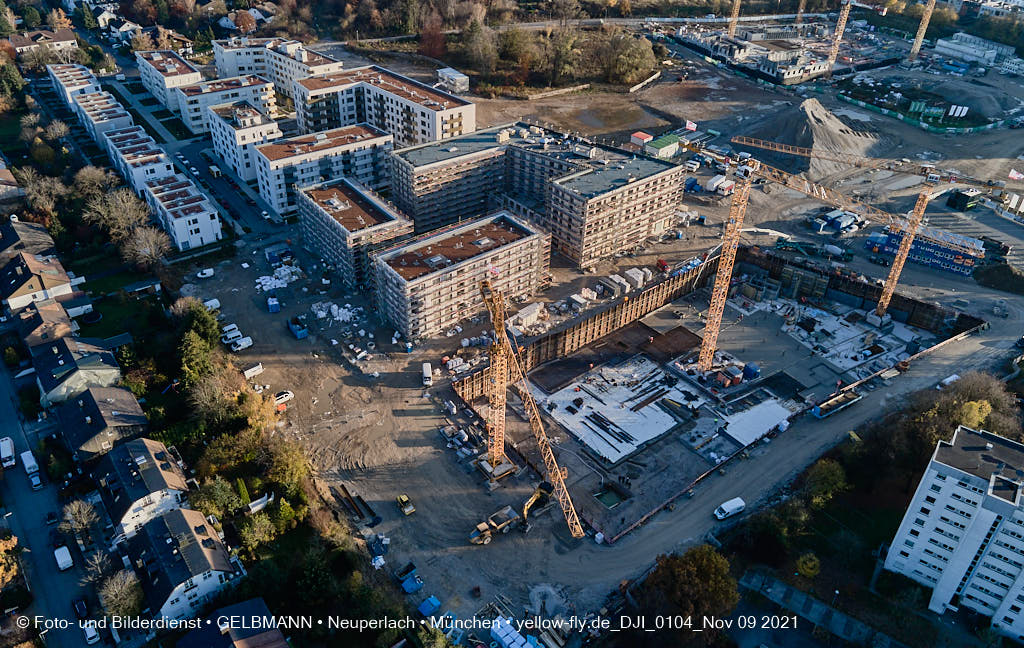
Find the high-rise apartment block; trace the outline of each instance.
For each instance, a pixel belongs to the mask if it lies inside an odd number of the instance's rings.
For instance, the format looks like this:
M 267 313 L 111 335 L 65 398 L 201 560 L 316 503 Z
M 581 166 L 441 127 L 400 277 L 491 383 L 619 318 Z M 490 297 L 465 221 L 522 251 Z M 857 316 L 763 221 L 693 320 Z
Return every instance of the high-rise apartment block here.
M 683 168 L 672 163 L 590 143 L 575 137 L 524 124 L 514 124 L 483 130 L 446 141 L 396 150 L 390 158 L 392 197 L 399 209 L 412 218 L 418 233 L 475 216 L 495 207 L 505 208 L 535 223 L 552 233 L 552 247 L 585 269 L 601 259 L 643 243 L 647 238 L 661 235 L 673 224 L 683 193 Z
M 387 184 L 387 156 L 392 149 L 392 136 L 365 124 L 358 124 L 328 131 L 288 138 L 257 146 L 255 152 L 259 190 L 262 198 L 279 214 L 293 211 L 297 207 L 295 189 L 345 176 L 373 189 L 379 189 Z
M 187 178 L 179 173 L 164 178 L 147 182 L 143 195 L 158 220 L 178 250 L 187 250 L 216 242 L 222 238 L 221 222 L 217 210 L 201 191 Z
M 884 566 L 917 582 L 932 591 L 928 609 L 939 614 L 964 607 L 991 618 L 993 629 L 1017 640 L 1024 640 L 1024 498 L 1024 445 L 997 435 L 960 426 L 949 441 L 939 441 L 888 552 Z
M 306 247 L 334 266 L 335 273 L 351 288 L 367 286 L 372 282 L 369 267 L 369 253 L 412 233 L 412 223 L 374 193 L 345 178 L 331 182 L 307 187 L 298 192 L 300 227 Z
M 179 110 L 177 97 L 174 93 L 175 88 L 200 83 L 203 79 L 201 72 L 190 63 L 181 58 L 176 52 L 169 50 L 136 51 L 135 55 L 143 86 L 166 108 L 174 112 Z
M 337 72 L 343 70 L 343 63 L 326 55 L 309 50 L 299 41 L 276 38 L 258 38 L 237 37 L 213 41 L 214 57 L 219 76 L 232 77 L 247 74 L 257 74 L 272 81 L 278 93 L 294 99 L 293 84 L 295 80 L 315 75 Z
M 266 115 L 273 115 L 276 111 L 276 100 L 273 83 L 259 76 L 252 74 L 214 80 L 176 88 L 175 92 L 181 119 L 193 134 L 199 134 L 209 131 L 207 107 L 238 101 L 247 101 Z
M 255 148 L 261 145 L 284 137 L 276 122 L 247 101 L 243 101 L 207 107 L 209 128 L 215 152 L 241 180 L 248 182 L 257 179 Z
M 299 128 L 303 132 L 314 132 L 364 122 L 392 134 L 398 146 L 408 146 L 452 138 L 476 130 L 475 105 L 464 99 L 376 66 L 368 66 L 300 79 L 295 82 L 295 103 Z
M 375 302 L 379 313 L 409 340 L 436 335 L 484 309 L 479 285 L 487 278 L 510 299 L 536 294 L 549 273 L 550 239 L 548 235 L 503 211 L 435 232 L 374 255 L 373 262 Z

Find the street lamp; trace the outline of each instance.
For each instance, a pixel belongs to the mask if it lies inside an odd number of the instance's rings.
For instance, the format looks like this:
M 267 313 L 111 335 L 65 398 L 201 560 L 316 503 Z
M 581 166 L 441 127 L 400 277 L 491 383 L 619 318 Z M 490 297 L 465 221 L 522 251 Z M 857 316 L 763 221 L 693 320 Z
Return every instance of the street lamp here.
M 839 593 L 840 593 L 838 589 L 834 590 L 834 595 L 832 603 L 832 607 L 835 607 L 836 603 Z

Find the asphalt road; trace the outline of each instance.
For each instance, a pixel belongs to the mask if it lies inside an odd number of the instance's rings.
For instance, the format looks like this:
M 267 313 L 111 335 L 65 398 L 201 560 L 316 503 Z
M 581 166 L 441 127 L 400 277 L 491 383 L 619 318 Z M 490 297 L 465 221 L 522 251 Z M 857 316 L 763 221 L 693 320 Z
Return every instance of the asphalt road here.
M 17 466 L 4 470 L 0 494 L 10 514 L 7 521 L 23 548 L 22 558 L 30 588 L 35 598 L 25 614 L 54 619 L 65 619 L 73 623 L 70 628 L 49 630 L 45 635 L 47 648 L 77 648 L 85 643 L 72 608 L 72 601 L 86 593 L 80 585 L 82 557 L 73 543 L 69 544 L 75 563 L 73 568 L 64 572 L 58 571 L 50 541 L 50 532 L 56 528 L 45 524 L 45 516 L 50 512 L 60 512 L 56 485 L 44 479 L 45 489 L 35 492 L 31 490 L 19 457 Z M 15 395 L 9 374 L 5 369 L 0 377 L 0 416 L 2 435 L 13 437 L 17 455 L 31 448 L 22 426 L 15 405 Z

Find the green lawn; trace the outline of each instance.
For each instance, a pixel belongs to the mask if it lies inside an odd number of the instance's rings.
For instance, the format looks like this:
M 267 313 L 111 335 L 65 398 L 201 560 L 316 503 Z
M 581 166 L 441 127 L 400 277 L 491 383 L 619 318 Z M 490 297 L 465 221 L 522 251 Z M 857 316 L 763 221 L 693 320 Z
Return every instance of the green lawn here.
M 156 119 L 161 121 L 173 118 L 175 116 L 170 111 L 165 109 L 161 109 L 153 112 L 152 115 Z
M 125 265 L 123 261 L 114 249 L 110 249 L 108 253 L 101 253 L 88 256 L 78 257 L 72 256 L 63 264 L 70 270 L 80 276 L 84 276 L 88 279 L 90 276 L 99 274 L 108 271 L 122 268 Z
M 80 333 L 82 337 L 107 338 L 127 332 L 137 339 L 151 329 L 151 311 L 161 309 L 159 302 L 154 297 L 150 297 L 137 299 L 129 297 L 123 301 L 118 297 L 110 297 L 97 301 L 94 305 L 94 310 L 103 316 L 101 320 L 92 324 L 82 324 Z
M 195 137 L 185 126 L 181 120 L 177 118 L 172 118 L 159 122 L 173 135 L 180 140 L 186 140 Z
M 16 151 L 20 154 L 24 149 L 24 144 L 19 140 L 20 130 L 20 117 L 28 111 L 20 108 L 19 110 L 6 113 L 0 121 L 0 149 L 6 153 L 10 151 Z M 16 165 L 16 161 L 12 159 L 11 163 Z
M 159 101 L 154 98 L 150 97 L 146 97 L 138 101 L 144 106 L 150 107 L 154 106 L 159 105 Z
M 98 279 L 86 281 L 83 285 L 84 290 L 91 293 L 95 296 L 105 295 L 116 292 L 126 285 L 139 281 L 142 277 L 137 273 L 125 270 Z

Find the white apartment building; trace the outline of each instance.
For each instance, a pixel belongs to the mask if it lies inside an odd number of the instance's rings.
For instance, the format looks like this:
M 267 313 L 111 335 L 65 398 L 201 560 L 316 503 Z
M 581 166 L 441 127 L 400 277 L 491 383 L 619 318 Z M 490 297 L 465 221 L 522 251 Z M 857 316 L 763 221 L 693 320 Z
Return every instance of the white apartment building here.
M 335 72 L 343 70 L 343 63 L 326 55 L 308 50 L 300 41 L 275 38 L 257 38 L 238 37 L 213 41 L 215 63 L 220 77 L 230 77 L 245 74 L 257 74 L 272 81 L 280 94 L 293 99 L 293 84 L 295 80 L 315 75 Z
M 66 105 L 73 106 L 73 97 L 79 94 L 87 94 L 101 92 L 101 86 L 89 68 L 78 64 L 53 64 L 45 66 L 54 89 L 60 96 Z
M 214 80 L 176 88 L 175 92 L 182 121 L 192 133 L 197 134 L 208 132 L 209 128 L 207 107 L 238 101 L 247 101 L 266 115 L 273 115 L 276 111 L 276 100 L 273 83 L 259 76 L 252 74 Z
M 536 294 L 549 269 L 551 236 L 502 211 L 419 237 L 408 243 L 377 253 L 373 258 L 375 304 L 379 313 L 410 341 L 437 335 L 485 309 L 480 290 L 481 281 L 488 279 L 510 299 Z
M 108 131 L 125 128 L 133 125 L 133 118 L 109 92 L 97 92 L 88 94 L 79 94 L 74 96 L 74 109 L 80 120 L 92 139 L 98 144 L 103 145 L 102 134 Z
M 401 147 L 447 139 L 475 131 L 475 105 L 467 100 L 400 75 L 378 66 L 368 66 L 296 80 L 294 100 L 300 131 L 308 133 L 359 123 L 367 123 L 394 136 L 395 143 Z
M 171 50 L 153 50 L 149 51 L 136 51 L 135 54 L 143 85 L 164 107 L 177 113 L 179 109 L 177 97 L 174 93 L 175 88 L 196 84 L 203 80 L 201 72 L 190 63 Z
M 135 193 L 142 196 L 149 181 L 168 177 L 176 173 L 173 163 L 164 151 L 142 127 L 137 125 L 104 133 L 103 138 L 107 152 L 115 168 L 126 180 Z
M 939 441 L 888 552 L 885 563 L 886 569 L 903 575 L 932 590 L 929 609 L 939 614 L 964 607 L 991 618 L 993 629 L 1016 640 L 1024 640 L 1024 500 L 1024 445 L 990 433 L 960 426 L 949 441 Z
M 392 243 L 398 238 L 412 233 L 414 224 L 374 193 L 347 179 L 338 180 L 301 189 L 297 194 L 301 230 L 305 247 L 333 266 L 334 271 L 349 288 L 369 287 L 372 277 L 369 271 L 369 255 L 375 250 Z
M 392 136 L 364 123 L 332 130 L 280 140 L 256 147 L 257 179 L 261 196 L 279 215 L 296 209 L 296 189 L 302 187 L 343 177 L 347 177 L 373 189 L 379 189 L 387 183 L 387 157 L 392 149 Z
M 164 178 L 147 182 L 144 196 L 162 226 L 168 234 L 178 250 L 187 250 L 216 242 L 222 238 L 221 222 L 217 211 L 205 196 L 191 181 L 181 174 L 176 174 Z
M 284 136 L 275 121 L 246 101 L 243 101 L 207 107 L 209 129 L 216 153 L 241 180 L 248 182 L 257 179 L 255 147 L 279 139 Z

